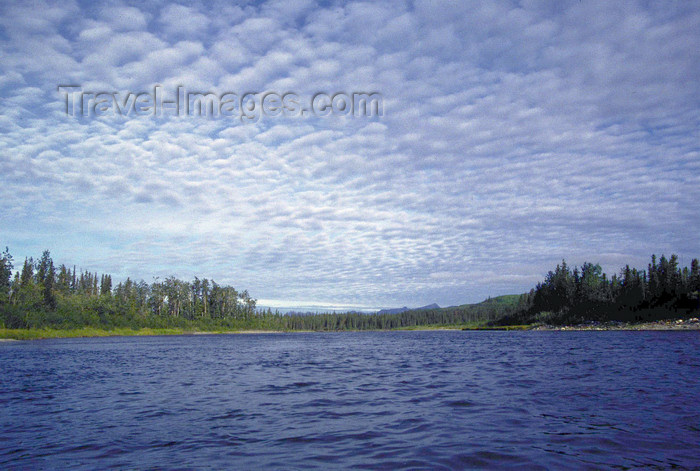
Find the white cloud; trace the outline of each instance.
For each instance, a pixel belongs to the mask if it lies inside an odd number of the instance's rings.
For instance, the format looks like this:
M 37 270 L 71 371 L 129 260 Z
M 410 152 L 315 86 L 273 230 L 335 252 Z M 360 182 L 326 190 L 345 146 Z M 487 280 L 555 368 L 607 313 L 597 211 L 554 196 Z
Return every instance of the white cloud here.
M 163 27 L 163 31 L 170 36 L 181 37 L 196 38 L 207 34 L 210 21 L 209 17 L 193 8 L 182 5 L 171 4 L 163 8 L 159 17 L 159 21 Z
M 144 14 L 144 12 L 134 7 L 118 6 L 120 7 L 109 7 L 102 9 L 100 17 L 106 22 L 111 25 L 112 29 L 116 31 L 120 31 L 141 30 L 145 29 L 148 23 L 148 15 Z
M 45 5 L 46 14 L 31 16 L 23 4 L 10 5 L 0 21 L 6 40 L 1 43 L 0 170 L 0 237 L 19 257 L 50 248 L 58 260 L 150 280 L 151 275 L 206 276 L 249 289 L 253 296 L 312 304 L 391 305 L 456 304 L 502 293 L 525 291 L 564 256 L 573 264 L 596 260 L 612 271 L 628 261 L 644 265 L 650 252 L 697 256 L 700 248 L 694 232 L 700 194 L 698 49 L 700 9 L 681 1 L 663 8 L 631 2 L 546 4 L 524 2 L 517 8 L 503 2 L 415 2 L 413 8 L 388 2 L 356 3 L 324 7 L 301 1 L 222 7 L 212 14 L 196 6 L 145 4 L 136 8 L 114 3 L 103 11 Z M 179 83 L 192 90 L 297 92 L 305 99 L 319 91 L 379 91 L 385 98 L 385 115 L 377 120 L 338 118 L 264 118 L 249 124 L 233 119 L 127 117 L 79 118 L 64 116 L 59 82 L 118 91 L 148 91 L 158 82 L 170 93 Z

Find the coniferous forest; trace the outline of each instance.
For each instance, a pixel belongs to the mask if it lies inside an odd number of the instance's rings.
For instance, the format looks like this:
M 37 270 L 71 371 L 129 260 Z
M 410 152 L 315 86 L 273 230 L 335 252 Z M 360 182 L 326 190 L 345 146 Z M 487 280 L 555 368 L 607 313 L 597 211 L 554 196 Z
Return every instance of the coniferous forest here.
M 33 329 L 44 328 L 67 329 L 90 327 L 105 329 L 122 328 L 176 328 L 196 330 L 235 330 L 242 329 L 335 331 L 340 330 L 376 330 L 430 326 L 490 325 L 571 324 L 592 321 L 643 321 L 694 316 L 699 311 L 700 269 L 697 259 L 693 259 L 690 267 L 680 267 L 677 256 L 652 258 L 646 270 L 626 267 L 609 278 L 598 264 L 586 263 L 572 270 L 564 261 L 529 293 L 496 297 L 480 303 L 444 308 L 412 310 L 395 314 L 340 313 L 330 314 L 282 314 L 256 308 L 256 301 L 248 292 L 204 278 L 185 281 L 172 277 L 150 283 L 128 279 L 114 284 L 111 275 L 88 272 L 64 265 L 55 266 L 49 251 L 45 251 L 38 260 L 28 258 L 18 267 L 7 248 L 0 256 L 0 329 Z
M 354 330 L 387 329 L 427 325 L 452 325 L 493 320 L 506 313 L 518 296 L 512 296 L 454 308 L 404 312 L 400 314 L 373 315 L 354 312 L 334 314 L 285 315 L 269 310 L 256 309 L 256 302 L 246 290 L 241 291 L 205 278 L 188 282 L 172 277 L 150 283 L 130 279 L 114 284 L 111 275 L 83 271 L 63 265 L 55 266 L 49 251 L 44 251 L 38 261 L 28 257 L 18 268 L 7 248 L 0 258 L 0 327 L 12 329 L 30 329 L 43 328 L 72 329 L 86 326 L 107 329 L 120 327 L 137 328 L 180 328 L 198 330 L 243 329 L 296 330 Z
M 521 296 L 514 312 L 494 322 L 501 325 L 542 323 L 557 324 L 574 324 L 593 321 L 604 322 L 611 321 L 636 322 L 688 317 L 697 314 L 700 307 L 699 295 L 700 289 L 700 268 L 697 259 L 693 259 L 690 267 L 680 267 L 677 254 L 667 259 L 664 255 L 659 260 L 653 254 L 646 270 L 639 270 L 628 265 L 609 278 L 598 264 L 584 263 L 579 270 L 578 266 L 571 270 L 564 261 L 546 275 L 545 279 L 528 293 Z

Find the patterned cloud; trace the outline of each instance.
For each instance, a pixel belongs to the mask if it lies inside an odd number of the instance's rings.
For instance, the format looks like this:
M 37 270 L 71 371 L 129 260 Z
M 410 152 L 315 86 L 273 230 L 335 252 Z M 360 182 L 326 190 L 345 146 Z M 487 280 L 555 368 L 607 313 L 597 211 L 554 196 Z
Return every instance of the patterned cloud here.
M 628 262 L 643 267 L 651 253 L 679 253 L 683 264 L 700 253 L 697 231 L 700 211 L 700 8 L 691 1 L 657 4 L 645 2 L 311 2 L 142 3 L 4 2 L 0 11 L 0 240 L 19 260 L 50 248 L 56 261 L 112 273 L 115 279 L 202 275 L 243 288 L 270 305 L 368 307 L 465 303 L 496 295 L 526 291 L 564 257 L 569 263 L 598 262 L 611 274 Z M 60 84 L 80 85 L 84 91 L 149 92 L 157 84 L 172 98 L 178 85 L 202 93 L 295 92 L 304 102 L 317 93 L 379 92 L 383 98 L 383 117 L 263 117 L 248 121 L 231 117 L 67 116 Z

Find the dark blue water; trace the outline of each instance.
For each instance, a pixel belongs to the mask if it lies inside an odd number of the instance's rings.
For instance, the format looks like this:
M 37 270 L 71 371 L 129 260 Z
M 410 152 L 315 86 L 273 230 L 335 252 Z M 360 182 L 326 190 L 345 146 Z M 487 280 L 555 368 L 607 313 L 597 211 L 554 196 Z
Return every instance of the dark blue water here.
M 0 344 L 0 469 L 367 469 L 564 468 L 571 469 L 700 467 L 700 332 L 376 332 L 368 333 L 247 335 L 65 339 Z

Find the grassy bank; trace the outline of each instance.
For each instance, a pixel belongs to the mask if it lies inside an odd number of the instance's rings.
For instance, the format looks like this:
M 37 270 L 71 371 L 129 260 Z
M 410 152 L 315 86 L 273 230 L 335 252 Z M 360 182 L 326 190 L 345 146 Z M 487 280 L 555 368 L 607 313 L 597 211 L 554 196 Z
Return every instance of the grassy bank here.
M 175 328 L 143 328 L 139 329 L 123 328 L 105 329 L 89 327 L 83 327 L 72 329 L 55 329 L 51 328 L 31 329 L 0 329 L 0 338 L 7 339 L 23 340 L 57 338 L 90 337 L 127 336 L 168 335 L 180 335 L 186 333 L 184 330 Z
M 231 334 L 260 334 L 290 332 L 289 330 L 271 330 L 230 328 L 232 329 L 209 329 L 205 330 L 178 328 L 113 328 L 109 329 L 89 327 L 81 327 L 83 328 L 65 329 L 44 328 L 34 329 L 12 329 L 0 328 L 0 339 L 19 340 L 26 340 L 60 338 L 99 337 L 122 336 L 149 336 L 166 335 Z M 297 331 L 301 333 L 310 331 Z
M 137 329 L 123 328 L 106 329 L 90 327 L 67 329 L 42 328 L 38 329 L 10 329 L 0 328 L 0 339 L 21 340 L 47 339 L 54 338 L 105 337 L 116 336 L 139 336 L 217 334 L 252 334 L 294 332 L 302 333 L 314 331 L 306 330 L 251 330 L 231 329 L 197 330 L 177 328 L 141 328 Z M 517 330 L 517 326 L 488 327 L 481 325 L 439 325 L 415 326 L 393 329 L 393 331 L 428 331 L 449 330 L 453 331 L 470 330 Z M 337 331 L 315 331 L 317 332 L 339 332 Z M 360 329 L 353 332 L 361 332 Z
M 314 332 L 307 330 L 270 330 L 248 329 L 221 329 L 203 330 L 176 328 L 120 328 L 106 329 L 90 327 L 67 329 L 42 328 L 38 329 L 12 329 L 0 328 L 0 340 L 25 340 L 59 338 L 127 336 L 184 335 L 203 334 L 255 334 L 293 332 Z M 623 323 L 619 322 L 603 323 L 591 323 L 574 325 L 556 326 L 541 324 L 490 326 L 480 323 L 414 326 L 392 329 L 392 331 L 516 331 L 539 330 L 560 331 L 583 330 L 591 331 L 612 330 L 700 330 L 700 323 L 695 319 L 689 321 L 680 319 L 663 321 L 639 323 Z M 337 331 L 315 331 L 319 332 L 339 332 Z M 361 332 L 360 329 L 353 332 Z
M 293 332 L 313 332 L 308 330 L 259 330 L 223 329 L 203 330 L 176 328 L 118 328 L 108 329 L 89 327 L 69 329 L 42 328 L 38 329 L 12 329 L 0 328 L 0 339 L 25 340 L 59 338 L 99 337 L 124 336 L 186 335 L 199 334 L 247 334 Z M 436 325 L 414 326 L 392 329 L 394 331 L 437 331 L 492 330 L 529 330 L 533 326 L 487 326 L 482 323 Z

